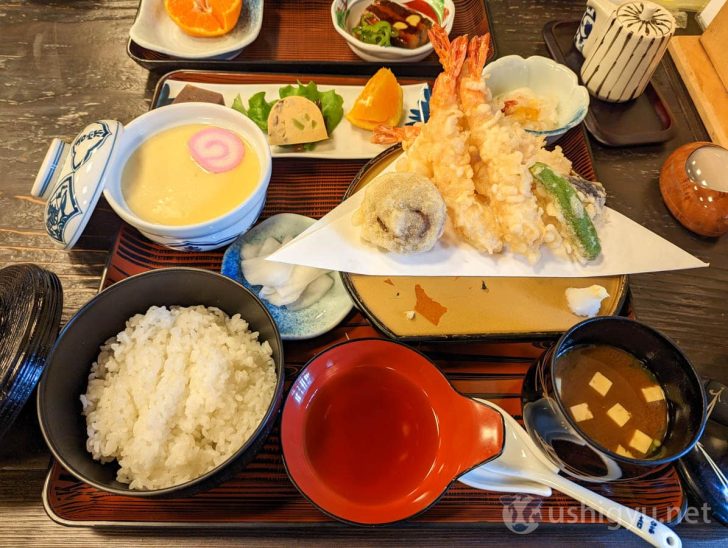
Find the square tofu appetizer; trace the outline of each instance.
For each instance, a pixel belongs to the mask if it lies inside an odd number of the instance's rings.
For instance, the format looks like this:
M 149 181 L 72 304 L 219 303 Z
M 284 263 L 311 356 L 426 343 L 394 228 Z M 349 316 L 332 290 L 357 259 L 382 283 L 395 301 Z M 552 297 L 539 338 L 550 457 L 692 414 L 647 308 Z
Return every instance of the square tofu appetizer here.
M 625 423 L 628 422 L 631 417 L 631 413 L 630 413 L 621 405 L 618 403 L 613 406 L 607 411 L 607 415 L 620 427 L 624 426 Z
M 606 377 L 599 372 L 596 372 L 590 381 L 589 386 L 599 393 L 602 397 L 606 396 L 612 385 L 612 382 Z

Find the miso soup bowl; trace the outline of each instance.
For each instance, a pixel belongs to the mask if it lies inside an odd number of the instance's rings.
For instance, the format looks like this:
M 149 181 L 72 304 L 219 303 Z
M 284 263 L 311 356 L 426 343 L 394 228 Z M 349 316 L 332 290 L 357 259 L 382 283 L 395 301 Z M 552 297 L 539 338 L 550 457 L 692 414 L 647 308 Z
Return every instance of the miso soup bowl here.
M 546 455 L 566 473 L 578 479 L 594 482 L 629 480 L 646 475 L 678 459 L 692 449 L 702 434 L 706 420 L 706 398 L 702 382 L 689 360 L 671 340 L 656 330 L 642 323 L 622 317 L 607 316 L 588 319 L 574 326 L 537 360 L 528 372 L 524 381 L 522 396 L 524 424 L 531 437 L 542 448 Z M 562 355 L 578 345 L 604 344 L 619 348 L 638 358 L 655 376 L 667 398 L 668 416 L 667 430 L 659 450 L 643 458 L 629 458 L 613 452 L 585 434 L 567 410 L 554 383 L 556 363 Z M 569 382 L 569 377 L 561 378 L 562 387 Z
M 124 127 L 123 136 L 115 147 L 110 165 L 110 171 L 105 182 L 104 195 L 112 208 L 122 219 L 136 228 L 146 237 L 167 247 L 188 251 L 206 251 L 227 245 L 253 225 L 263 209 L 272 168 L 271 152 L 266 137 L 257 125 L 245 116 L 231 108 L 216 104 L 191 102 L 169 105 L 152 110 L 138 117 Z M 154 223 L 142 219 L 129 208 L 122 193 L 122 176 L 124 168 L 132 153 L 145 141 L 155 134 L 174 127 L 191 124 L 205 124 L 228 129 L 244 137 L 252 146 L 260 161 L 260 177 L 252 194 L 224 215 L 196 224 L 173 226 Z M 158 160 L 164 162 L 164 157 Z

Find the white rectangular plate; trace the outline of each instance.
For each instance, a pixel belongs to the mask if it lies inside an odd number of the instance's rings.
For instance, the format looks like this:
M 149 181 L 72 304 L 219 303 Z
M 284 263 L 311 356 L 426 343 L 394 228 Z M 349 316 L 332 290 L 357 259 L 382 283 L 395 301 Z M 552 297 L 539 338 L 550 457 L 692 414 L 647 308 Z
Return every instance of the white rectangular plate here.
M 273 158 L 290 157 L 328 159 L 371 159 L 390 146 L 371 143 L 372 132 L 354 126 L 344 117 L 334 131 L 329 139 L 318 143 L 312 151 L 293 152 L 278 146 L 271 146 Z M 278 98 L 278 90 L 288 84 L 219 84 L 178 81 L 171 78 L 164 83 L 169 86 L 169 99 L 173 99 L 186 84 L 223 94 L 226 106 L 230 106 L 239 93 L 247 109 L 249 99 L 252 95 L 265 90 L 267 101 Z M 429 88 L 426 83 L 402 86 L 403 92 L 403 124 L 419 121 L 422 116 L 422 105 L 427 103 L 425 90 Z M 317 85 L 320 92 L 334 89 L 344 100 L 344 113 L 349 112 L 364 86 L 343 86 Z M 300 81 L 304 84 L 316 79 L 301 75 Z M 293 80 L 289 84 L 297 85 L 297 81 Z

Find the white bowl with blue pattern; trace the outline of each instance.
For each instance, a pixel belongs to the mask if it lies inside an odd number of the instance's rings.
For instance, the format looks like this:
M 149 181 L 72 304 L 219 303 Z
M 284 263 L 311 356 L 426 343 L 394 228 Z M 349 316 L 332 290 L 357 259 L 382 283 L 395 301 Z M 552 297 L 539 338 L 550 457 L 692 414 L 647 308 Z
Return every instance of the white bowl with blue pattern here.
M 225 106 L 208 103 L 191 102 L 174 104 L 152 110 L 135 119 L 125 127 L 123 138 L 116 148 L 113 159 L 114 164 L 105 183 L 104 196 L 117 214 L 151 240 L 171 248 L 187 251 L 207 251 L 227 245 L 256 222 L 264 205 L 272 168 L 272 160 L 267 138 L 254 122 L 240 113 Z M 204 222 L 190 225 L 172 226 L 148 222 L 140 218 L 129 208 L 122 194 L 121 179 L 124 166 L 133 152 L 145 141 L 158 132 L 177 126 L 189 124 L 206 124 L 230 130 L 242 135 L 253 148 L 260 161 L 260 178 L 252 194 L 226 214 Z
M 548 130 L 526 130 L 530 133 L 543 136 L 548 144 L 553 144 L 568 131 L 582 122 L 588 112 L 589 102 L 589 94 L 586 88 L 580 85 L 576 74 L 567 67 L 545 57 L 535 56 L 525 58 L 515 55 L 508 55 L 500 58 L 486 65 L 483 72 L 486 84 L 494 98 L 523 87 L 529 88 L 538 96 L 555 97 L 557 104 L 557 122 L 555 128 Z
M 339 324 L 352 309 L 353 303 L 343 283 L 340 273 L 332 272 L 326 275 L 333 276 L 334 284 L 319 301 L 304 309 L 293 311 L 286 308 L 273 305 L 265 299 L 261 299 L 274 319 L 283 340 L 300 340 L 313 338 L 328 332 Z M 262 286 L 251 286 L 242 274 L 241 263 L 242 247 L 246 244 L 260 244 L 270 236 L 280 241 L 288 237 L 295 237 L 315 223 L 315 219 L 291 213 L 284 213 L 270 217 L 240 236 L 226 251 L 223 257 L 221 273 L 240 283 L 256 295 L 260 292 Z
M 101 120 L 88 125 L 68 144 L 57 138 L 53 139 L 40 168 L 30 192 L 34 196 L 40 198 L 46 202 L 44 210 L 44 222 L 47 233 L 54 243 L 68 250 L 76 244 L 89 220 L 103 190 L 103 181 L 107 176 L 112 164 L 112 155 L 123 134 L 123 127 L 119 122 L 111 120 Z
M 148 239 L 174 249 L 186 251 L 208 251 L 228 245 L 239 235 L 255 224 L 264 206 L 272 169 L 272 158 L 266 135 L 249 118 L 234 110 L 218 104 L 192 102 L 169 105 L 149 111 L 125 126 L 116 121 L 104 120 L 89 124 L 69 145 L 58 139 L 54 139 L 42 163 L 30 194 L 46 200 L 45 222 L 48 235 L 57 243 L 67 249 L 76 244 L 102 193 L 114 211 L 125 221 L 136 228 Z M 260 161 L 260 177 L 251 195 L 227 213 L 202 223 L 173 226 L 148 222 L 137 216 L 129 207 L 123 197 L 121 180 L 125 165 L 132 153 L 145 141 L 155 134 L 174 127 L 188 124 L 202 124 L 224 128 L 242 135 L 253 148 Z

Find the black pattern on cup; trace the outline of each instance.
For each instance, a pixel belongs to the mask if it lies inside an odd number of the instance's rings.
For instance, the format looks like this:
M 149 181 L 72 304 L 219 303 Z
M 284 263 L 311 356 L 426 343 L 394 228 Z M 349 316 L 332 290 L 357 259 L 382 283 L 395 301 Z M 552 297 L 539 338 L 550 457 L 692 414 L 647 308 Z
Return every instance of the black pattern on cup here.
M 591 94 L 601 100 L 612 102 L 622 102 L 634 99 L 644 91 L 659 63 L 675 28 L 674 18 L 667 10 L 649 1 L 628 2 L 616 7 L 605 0 L 589 0 L 588 5 L 596 11 L 591 30 L 583 41 L 582 50 L 585 60 L 581 69 L 582 80 Z

